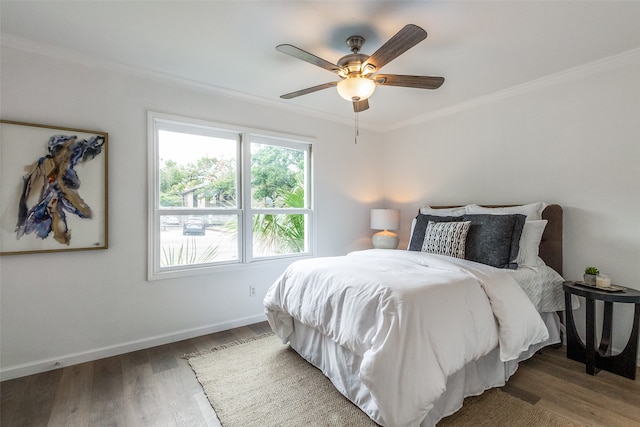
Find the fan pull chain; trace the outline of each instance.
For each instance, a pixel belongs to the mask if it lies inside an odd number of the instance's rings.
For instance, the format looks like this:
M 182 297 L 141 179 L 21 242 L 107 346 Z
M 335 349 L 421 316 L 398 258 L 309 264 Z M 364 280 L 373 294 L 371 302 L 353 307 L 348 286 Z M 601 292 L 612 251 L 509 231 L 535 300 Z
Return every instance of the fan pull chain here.
M 354 140 L 354 144 L 357 144 L 357 142 L 359 134 L 359 117 L 358 112 L 355 112 L 355 131 Z

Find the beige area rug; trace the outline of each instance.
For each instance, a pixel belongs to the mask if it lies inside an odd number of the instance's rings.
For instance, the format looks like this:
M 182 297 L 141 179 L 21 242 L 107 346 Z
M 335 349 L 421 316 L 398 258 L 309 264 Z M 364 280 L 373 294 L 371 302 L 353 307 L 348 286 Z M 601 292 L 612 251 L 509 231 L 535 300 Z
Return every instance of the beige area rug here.
M 310 426 L 351 426 L 355 427 L 378 426 L 370 418 L 337 391 L 329 380 L 317 369 L 311 365 L 272 334 L 267 334 L 251 340 L 218 347 L 209 352 L 187 356 L 189 362 L 203 388 L 223 427 L 254 427 L 278 426 L 287 427 Z M 496 389 L 492 389 L 479 396 L 466 399 L 461 410 L 439 422 L 439 426 L 567 426 L 566 421 Z

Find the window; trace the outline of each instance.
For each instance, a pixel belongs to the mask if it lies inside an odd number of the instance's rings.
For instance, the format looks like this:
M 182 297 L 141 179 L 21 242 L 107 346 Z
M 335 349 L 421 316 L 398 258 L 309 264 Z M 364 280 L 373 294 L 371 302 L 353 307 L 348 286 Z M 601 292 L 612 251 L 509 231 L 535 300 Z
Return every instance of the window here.
M 191 274 L 225 265 L 246 264 L 268 259 L 310 255 L 313 217 L 311 186 L 311 143 L 302 139 L 154 113 L 149 113 L 149 169 L 151 173 L 149 199 L 149 279 Z

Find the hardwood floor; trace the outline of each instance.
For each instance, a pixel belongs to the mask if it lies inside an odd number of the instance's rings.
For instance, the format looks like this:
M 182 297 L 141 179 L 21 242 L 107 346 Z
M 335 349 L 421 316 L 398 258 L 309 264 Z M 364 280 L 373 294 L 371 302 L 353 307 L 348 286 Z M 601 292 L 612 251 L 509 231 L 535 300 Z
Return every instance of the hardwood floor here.
M 150 426 L 220 426 L 215 414 L 187 362 L 182 356 L 190 353 L 208 350 L 216 346 L 259 335 L 270 331 L 268 324 L 265 322 L 139 351 L 2 382 L 0 408 L 0 427 L 29 426 L 120 426 L 127 427 Z
M 528 402 L 582 425 L 611 427 L 616 426 L 640 426 L 640 369 L 637 370 L 637 380 L 632 380 L 601 370 L 595 377 L 585 373 L 585 365 L 566 358 L 566 346 L 559 349 L 545 349 L 520 365 L 517 372 L 513 375 L 503 390 Z
M 219 426 L 217 419 L 187 362 L 181 357 L 186 353 L 205 351 L 215 346 L 259 335 L 269 330 L 268 323 L 264 322 L 253 325 L 56 370 L 7 381 L 1 383 L 0 422 L 1 427 L 21 426 Z M 532 404 L 557 414 L 579 424 L 595 426 L 640 426 L 640 380 L 633 381 L 604 371 L 595 376 L 586 375 L 582 364 L 566 359 L 566 349 L 546 349 L 522 364 L 503 390 Z

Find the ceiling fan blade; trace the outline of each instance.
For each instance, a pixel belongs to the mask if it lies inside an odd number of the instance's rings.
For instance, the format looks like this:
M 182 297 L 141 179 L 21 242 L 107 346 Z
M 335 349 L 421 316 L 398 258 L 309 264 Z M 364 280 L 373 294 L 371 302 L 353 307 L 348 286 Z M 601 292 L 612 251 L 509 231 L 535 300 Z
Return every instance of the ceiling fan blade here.
M 427 32 L 423 29 L 413 24 L 409 24 L 404 27 L 383 45 L 367 59 L 362 69 L 365 70 L 367 65 L 375 66 L 375 70 L 379 70 L 385 65 L 423 40 L 427 37 Z
M 337 85 L 338 82 L 330 82 L 293 92 L 286 94 L 280 96 L 280 98 L 285 99 L 291 99 L 299 96 L 304 95 L 332 87 Z
M 317 66 L 325 69 L 332 72 L 337 73 L 344 70 L 339 66 L 314 55 L 301 49 L 289 44 L 283 44 L 276 46 L 276 50 Z
M 369 108 L 368 99 L 364 99 L 366 100 L 358 101 L 353 101 L 353 108 L 356 113 L 364 111 L 368 109 Z
M 385 86 L 396 86 L 416 88 L 427 89 L 438 89 L 444 82 L 444 77 L 420 76 L 404 75 L 382 74 L 378 74 L 373 77 L 373 79 L 377 84 Z

